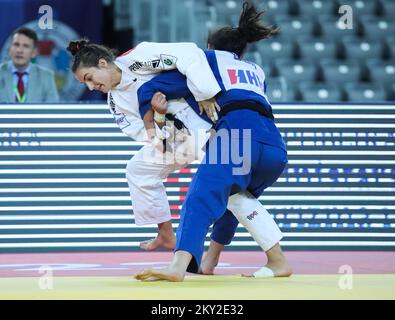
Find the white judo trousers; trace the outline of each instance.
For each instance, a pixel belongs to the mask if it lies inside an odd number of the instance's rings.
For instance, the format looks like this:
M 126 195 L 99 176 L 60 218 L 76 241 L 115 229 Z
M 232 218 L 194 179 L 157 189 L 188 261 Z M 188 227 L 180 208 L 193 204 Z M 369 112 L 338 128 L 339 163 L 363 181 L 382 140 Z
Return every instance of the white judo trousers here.
M 149 43 L 145 42 L 117 58 L 114 62 L 122 71 L 121 83 L 113 90 L 109 91 L 108 102 L 116 122 L 122 131 L 134 140 L 146 142 L 147 138 L 143 123 L 138 110 L 137 91 L 140 85 L 152 78 L 154 73 L 175 68 L 187 76 L 188 85 L 196 100 L 200 101 L 210 98 L 220 91 L 202 50 L 190 43 L 170 44 Z M 163 181 L 173 172 L 186 166 L 195 160 L 201 160 L 204 155 L 201 149 L 206 142 L 209 136 L 210 125 L 202 119 L 184 101 L 169 101 L 169 113 L 175 114 L 177 118 L 183 122 L 188 129 L 183 131 L 175 130 L 169 140 L 171 148 L 164 154 L 148 142 L 127 164 L 126 173 L 132 202 L 135 221 L 136 225 L 157 224 L 171 220 L 170 209 L 165 187 Z M 258 200 L 245 192 L 231 196 L 229 200 L 230 210 L 251 235 L 258 244 L 266 251 L 282 239 L 282 233 L 270 214 L 266 211 Z M 253 211 L 258 212 L 259 219 L 255 218 L 251 221 L 247 218 Z

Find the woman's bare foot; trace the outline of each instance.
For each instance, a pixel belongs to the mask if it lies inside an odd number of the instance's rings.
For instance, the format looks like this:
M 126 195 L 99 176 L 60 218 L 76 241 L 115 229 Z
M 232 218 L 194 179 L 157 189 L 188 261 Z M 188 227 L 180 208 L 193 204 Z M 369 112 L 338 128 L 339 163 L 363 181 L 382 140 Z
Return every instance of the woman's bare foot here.
M 202 260 L 199 270 L 199 274 L 208 275 L 213 275 L 214 273 L 215 267 L 217 266 L 218 262 L 218 260 L 216 261 L 211 260 L 206 257 Z
M 279 263 L 268 263 L 263 267 L 259 270 L 253 273 L 247 274 L 242 274 L 242 276 L 247 277 L 255 277 L 259 278 L 270 277 L 288 277 L 292 275 L 292 270 L 290 266 L 286 263 L 285 264 Z
M 158 234 L 157 238 L 147 240 L 140 243 L 140 248 L 146 251 L 154 251 L 160 248 L 164 248 L 169 250 L 173 250 L 175 247 L 176 243 L 176 239 L 174 236 L 171 238 L 166 238 Z
M 185 273 L 172 270 L 171 270 L 169 266 L 168 268 L 160 269 L 147 269 L 141 272 L 136 274 L 134 277 L 135 279 L 143 281 L 151 281 L 166 280 L 172 282 L 180 282 L 184 281 Z
M 202 261 L 200 266 L 199 271 L 200 274 L 209 275 L 213 275 L 214 273 L 215 268 L 219 262 L 219 258 L 221 253 L 225 246 L 211 239 L 209 248 Z
M 135 275 L 135 279 L 143 281 L 150 281 L 165 280 L 173 282 L 180 282 L 184 280 L 187 268 L 189 264 L 192 259 L 192 255 L 188 252 L 183 250 L 177 250 L 174 255 L 171 263 L 168 267 L 160 269 L 147 269 Z
M 257 275 L 251 274 L 245 274 L 242 276 L 253 277 L 287 277 L 291 276 L 293 271 L 284 255 L 279 244 L 278 243 L 266 252 L 268 260 L 267 264 L 255 273 Z
M 172 250 L 175 248 L 176 242 L 176 238 L 174 234 L 172 226 L 171 221 L 169 221 L 162 223 L 158 224 L 158 229 L 159 229 L 157 237 L 155 239 L 151 239 L 144 241 L 140 243 L 140 248 L 147 251 L 153 251 L 158 249 L 161 248 Z
M 288 261 L 269 261 L 266 265 L 265 267 L 269 268 L 273 273 L 275 277 L 287 277 L 291 276 L 293 272 L 292 269 L 287 262 Z

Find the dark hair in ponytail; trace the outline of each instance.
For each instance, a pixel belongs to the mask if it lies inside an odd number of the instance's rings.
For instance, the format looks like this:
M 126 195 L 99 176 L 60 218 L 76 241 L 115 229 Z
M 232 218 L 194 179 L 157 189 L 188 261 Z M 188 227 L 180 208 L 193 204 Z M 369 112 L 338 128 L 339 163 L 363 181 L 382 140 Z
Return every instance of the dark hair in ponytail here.
M 278 28 L 273 28 L 275 27 L 265 25 L 260 19 L 265 11 L 257 12 L 255 6 L 248 1 L 243 2 L 243 9 L 239 21 L 239 25 L 236 29 L 228 26 L 221 28 L 209 35 L 208 42 L 214 49 L 218 50 L 229 51 L 235 53 L 240 57 L 245 51 L 248 43 L 252 43 L 260 40 L 269 38 L 278 32 Z
M 77 41 L 70 41 L 67 49 L 71 54 L 73 56 L 71 64 L 71 68 L 74 73 L 80 67 L 96 67 L 98 64 L 100 59 L 105 59 L 108 63 L 112 63 L 114 59 L 114 54 L 112 50 L 102 45 L 91 43 L 88 39 L 84 38 Z

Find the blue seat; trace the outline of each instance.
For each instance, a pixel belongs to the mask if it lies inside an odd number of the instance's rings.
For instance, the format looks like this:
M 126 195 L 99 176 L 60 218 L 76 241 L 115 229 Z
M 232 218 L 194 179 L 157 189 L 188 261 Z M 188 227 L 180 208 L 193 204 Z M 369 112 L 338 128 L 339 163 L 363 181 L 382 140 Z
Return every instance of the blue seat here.
M 336 84 L 330 83 L 306 82 L 302 82 L 299 86 L 299 90 L 301 94 L 302 100 L 308 102 L 335 102 L 342 101 L 343 97 L 341 91 Z
M 380 1 L 381 11 L 382 15 L 383 15 L 389 18 L 393 18 L 395 15 L 395 4 L 393 0 L 382 0 Z
M 288 61 L 281 60 L 277 60 L 275 63 L 275 67 L 279 75 L 283 76 L 286 80 L 287 84 L 291 86 L 301 81 L 312 81 L 310 82 L 316 81 L 317 77 L 317 70 L 316 66 L 309 61 L 288 60 Z
M 383 58 L 383 51 L 382 42 L 375 40 L 361 40 L 357 38 L 351 38 L 347 37 L 342 40 L 342 52 L 344 53 L 344 57 L 352 60 L 356 60 L 363 63 L 366 59 L 376 58 L 378 59 Z
M 297 43 L 297 49 L 298 57 L 302 59 L 308 60 L 317 61 L 321 59 L 336 59 L 338 56 L 338 48 L 337 43 L 329 39 L 327 41 L 323 41 L 320 39 L 314 39 L 298 38 Z
M 292 13 L 292 9 L 291 6 L 290 1 L 286 0 L 273 0 L 269 1 L 264 0 L 256 1 L 256 2 L 260 10 L 264 9 L 266 13 L 263 17 L 264 20 L 268 22 L 273 22 L 275 18 L 276 17 L 280 15 L 288 15 Z
M 360 81 L 362 74 L 360 67 L 358 63 L 354 61 L 344 61 L 328 60 L 324 60 L 320 62 L 322 79 L 326 82 L 332 83 L 356 82 Z
M 215 9 L 217 20 L 216 22 L 219 24 L 225 24 L 229 25 L 229 24 L 235 27 L 237 26 L 238 18 L 242 9 L 242 6 L 240 2 L 235 0 L 229 0 L 223 1 L 225 0 L 218 0 L 220 1 L 215 1 L 212 3 Z
M 342 5 L 350 5 L 353 11 L 353 16 L 356 17 L 367 14 L 372 15 L 377 15 L 379 12 L 379 4 L 377 0 L 351 0 L 345 1 L 337 0 L 338 6 L 339 7 Z
M 290 95 L 284 77 L 267 77 L 266 80 L 266 97 L 267 95 L 269 101 L 272 102 L 277 102 L 292 101 L 294 100 L 294 96 L 292 90 Z
M 384 61 L 382 60 L 372 59 L 374 60 L 368 60 L 366 64 L 369 72 L 369 78 L 371 82 L 383 84 L 385 88 L 389 88 L 395 81 L 395 60 Z
M 395 37 L 388 37 L 385 42 L 386 49 L 385 52 L 385 58 L 389 58 L 395 59 Z
M 375 102 L 386 101 L 387 97 L 386 93 L 384 89 L 380 84 L 368 83 L 345 83 L 344 87 L 346 95 L 348 101 L 355 102 Z
M 298 14 L 303 17 L 309 17 L 314 18 L 321 15 L 334 15 L 335 13 L 336 6 L 334 1 L 322 0 L 298 0 L 296 1 L 297 5 Z
M 318 25 L 318 33 L 320 37 L 330 39 L 334 41 L 340 40 L 344 37 L 349 36 L 355 36 L 359 35 L 360 30 L 358 21 L 355 17 L 353 20 L 353 25 L 351 29 L 345 28 L 348 27 L 344 25 L 338 17 L 334 16 L 327 15 L 325 16 L 321 16 L 317 17 Z
M 272 39 L 264 41 L 259 42 L 256 44 L 257 48 L 261 55 L 263 60 L 270 60 L 278 58 L 291 59 L 295 56 L 295 46 L 293 41 L 282 41 L 276 38 L 277 39 Z
M 317 26 L 315 22 L 311 19 L 301 17 L 278 15 L 280 16 L 275 17 L 275 22 L 276 26 L 280 28 L 280 32 L 276 38 L 280 38 L 286 40 L 293 40 L 297 37 L 302 36 L 314 36 Z
M 395 22 L 388 19 L 393 19 L 394 17 L 390 18 L 380 17 L 366 16 L 362 16 L 360 19 L 361 28 L 363 34 L 366 39 L 384 39 L 395 34 Z

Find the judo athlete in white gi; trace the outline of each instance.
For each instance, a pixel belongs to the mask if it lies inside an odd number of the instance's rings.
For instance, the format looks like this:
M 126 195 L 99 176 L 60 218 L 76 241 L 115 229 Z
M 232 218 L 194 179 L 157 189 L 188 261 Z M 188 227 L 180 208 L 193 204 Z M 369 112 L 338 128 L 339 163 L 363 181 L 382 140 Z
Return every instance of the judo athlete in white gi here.
M 255 64 L 239 60 L 238 55 L 244 52 L 247 42 L 252 42 L 269 37 L 275 30 L 259 23 L 260 15 L 251 4 L 245 2 L 238 29 L 230 32 L 237 32 L 236 44 L 241 41 L 237 39 L 241 36 L 244 42 L 239 48 L 235 47 L 230 39 L 230 46 L 233 50 L 221 51 L 211 50 L 206 52 L 207 59 L 222 91 L 216 95 L 216 100 L 221 108 L 220 117 L 215 127 L 217 134 L 209 141 L 205 158 L 194 177 L 182 209 L 180 225 L 177 231 L 177 241 L 174 258 L 169 267 L 162 269 L 149 269 L 135 275 L 136 279 L 147 281 L 160 280 L 183 281 L 186 271 L 195 272 L 199 269 L 204 249 L 204 241 L 210 225 L 216 225 L 223 219 L 226 207 L 235 213 L 240 222 L 247 227 L 268 216 L 264 209 L 256 207 L 258 210 L 249 211 L 249 215 L 241 216 L 236 213 L 244 205 L 231 198 L 238 193 L 246 195 L 250 202 L 246 201 L 247 207 L 253 208 L 262 192 L 276 181 L 283 171 L 287 162 L 287 156 L 285 144 L 273 121 L 272 109 L 265 94 L 266 85 L 264 71 Z M 264 234 L 255 234 L 253 229 L 251 234 L 266 252 L 269 260 L 267 265 L 254 274 L 254 276 L 289 276 L 292 272 L 285 259 L 278 243 L 272 243 L 265 247 L 267 239 Z M 172 72 L 174 85 L 180 93 L 188 90 L 184 77 L 176 72 Z M 224 45 L 223 31 L 219 30 L 214 38 L 209 39 L 209 46 L 215 49 Z M 248 154 L 243 154 L 243 164 L 228 161 L 222 162 L 223 156 L 229 160 L 235 153 L 239 154 L 240 150 L 249 150 Z M 167 92 L 166 96 L 170 98 L 183 97 L 177 93 Z M 163 101 L 153 108 L 158 112 L 166 105 Z M 170 77 L 167 73 L 156 78 Z M 243 149 L 244 144 L 250 144 L 250 148 Z M 233 135 L 233 131 L 237 131 L 237 136 Z
M 177 68 L 191 79 L 188 83 L 189 87 L 197 101 L 205 100 L 213 96 L 220 90 L 208 65 L 203 52 L 194 43 L 163 44 L 144 42 L 115 59 L 109 49 L 85 40 L 70 42 L 68 50 L 73 54 L 72 70 L 79 81 L 85 83 L 91 90 L 95 89 L 108 94 L 108 102 L 115 121 L 123 132 L 135 141 L 148 142 L 128 163 L 126 175 L 129 186 L 135 220 L 136 225 L 158 224 L 159 232 L 156 239 L 141 243 L 141 248 L 147 250 L 154 250 L 160 247 L 173 249 L 175 245 L 175 237 L 172 227 L 170 209 L 163 181 L 170 173 L 183 167 L 188 163 L 172 162 L 171 155 L 164 161 L 162 153 L 156 151 L 156 147 L 147 133 L 139 113 L 137 92 L 138 88 L 151 79 L 156 73 Z M 181 100 L 170 102 L 171 112 L 177 113 L 180 119 L 190 124 L 190 128 L 210 129 L 210 124 L 199 118 L 182 98 Z M 158 131 L 158 137 L 163 132 Z

